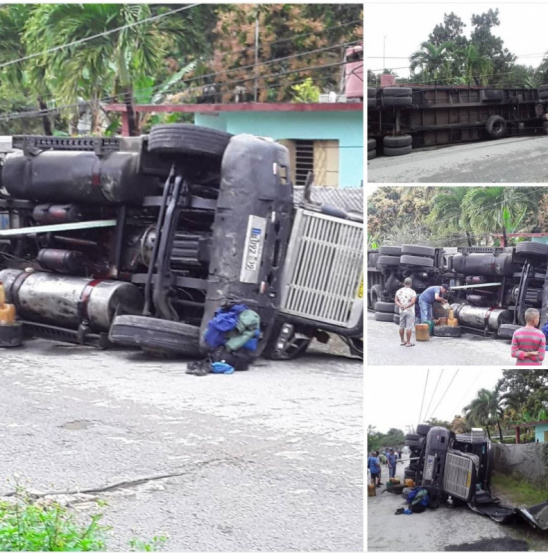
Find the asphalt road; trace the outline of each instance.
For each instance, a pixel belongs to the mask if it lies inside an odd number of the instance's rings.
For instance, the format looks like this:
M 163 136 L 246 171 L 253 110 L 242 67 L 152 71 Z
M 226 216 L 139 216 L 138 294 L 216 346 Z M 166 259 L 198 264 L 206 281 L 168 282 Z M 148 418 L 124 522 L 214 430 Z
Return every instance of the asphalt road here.
M 377 496 L 368 497 L 367 520 L 367 551 L 386 551 L 390 552 L 411 551 L 442 551 L 454 546 L 458 546 L 458 551 L 469 550 L 466 546 L 482 541 L 484 550 L 492 550 L 492 544 L 496 545 L 497 551 L 515 551 L 517 540 L 523 545 L 524 541 L 515 539 L 512 528 L 498 524 L 487 517 L 474 513 L 466 507 L 450 508 L 442 506 L 434 510 L 428 508 L 424 513 L 408 515 L 395 515 L 396 509 L 407 506 L 402 496 L 381 491 L 386 488 L 382 487 L 377 490 Z M 398 464 L 396 476 L 403 481 L 404 466 L 408 464 L 405 460 L 403 464 Z M 388 470 L 383 466 L 381 477 L 381 482 L 385 483 L 388 477 Z M 480 551 L 478 547 L 472 551 Z
M 21 349 L 2 351 L 0 402 L 0 494 L 11 489 L 14 475 L 33 492 L 93 489 L 121 482 L 128 483 L 94 495 L 82 504 L 77 497 L 53 496 L 57 500 L 73 501 L 74 509 L 84 514 L 104 512 L 104 523 L 113 526 L 108 545 L 110 551 L 127 551 L 129 538 L 169 534 L 166 551 L 360 551 L 363 547 L 363 477 L 362 364 L 359 360 L 313 353 L 295 362 L 277 363 L 262 361 L 248 372 L 200 377 L 186 375 L 184 362 L 154 360 L 138 352 L 106 351 L 36 340 Z M 95 496 L 109 503 L 106 508 L 96 508 Z
M 467 366 L 496 366 L 509 368 L 515 366 L 515 360 L 510 357 L 510 340 L 486 338 L 464 332 L 460 338 L 431 337 L 428 342 L 417 342 L 413 334 L 414 347 L 408 348 L 400 346 L 399 326 L 394 323 L 376 321 L 372 312 L 368 312 L 367 317 L 367 366 L 382 365 L 400 366 L 404 365 L 415 366 L 446 366 L 450 365 Z
M 545 161 L 548 154 L 548 136 L 533 136 L 531 137 L 514 137 L 493 141 L 485 141 L 434 149 L 414 151 L 408 155 L 397 157 L 380 156 L 368 162 L 368 182 L 376 183 L 548 183 L 548 166 Z

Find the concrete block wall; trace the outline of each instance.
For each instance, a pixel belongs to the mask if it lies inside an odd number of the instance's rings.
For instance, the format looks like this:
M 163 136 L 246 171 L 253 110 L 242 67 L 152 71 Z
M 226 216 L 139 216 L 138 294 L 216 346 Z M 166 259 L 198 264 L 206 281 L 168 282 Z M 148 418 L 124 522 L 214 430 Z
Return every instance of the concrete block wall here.
M 504 474 L 511 474 L 515 473 L 520 474 L 535 483 L 548 482 L 548 444 L 540 443 L 533 443 L 531 444 L 523 444 L 507 445 L 493 444 L 494 454 L 494 467 L 496 472 L 500 472 Z

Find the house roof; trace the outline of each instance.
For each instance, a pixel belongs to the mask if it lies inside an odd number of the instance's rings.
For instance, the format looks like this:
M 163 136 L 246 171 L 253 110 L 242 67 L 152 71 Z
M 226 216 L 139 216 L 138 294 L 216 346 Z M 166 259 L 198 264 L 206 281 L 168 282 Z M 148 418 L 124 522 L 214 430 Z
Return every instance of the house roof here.
M 348 102 L 346 103 L 241 103 L 219 104 L 175 104 L 149 105 L 143 104 L 134 106 L 135 112 L 152 112 L 156 113 L 169 112 L 203 113 L 230 112 L 335 112 L 352 111 L 363 112 L 363 102 Z M 106 111 L 121 112 L 126 112 L 128 107 L 124 104 L 115 104 L 107 104 L 103 107 Z
M 543 420 L 541 421 L 530 422 L 526 422 L 516 423 L 512 424 L 512 426 L 517 428 L 518 427 L 533 426 L 537 425 L 546 424 L 548 425 L 548 420 Z

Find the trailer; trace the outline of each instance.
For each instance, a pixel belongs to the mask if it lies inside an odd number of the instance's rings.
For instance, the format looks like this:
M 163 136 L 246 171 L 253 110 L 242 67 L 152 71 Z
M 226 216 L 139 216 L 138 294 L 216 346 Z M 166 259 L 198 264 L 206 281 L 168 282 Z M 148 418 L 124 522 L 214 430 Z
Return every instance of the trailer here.
M 241 302 L 260 315 L 261 327 L 257 354 L 276 359 L 291 359 L 305 352 L 314 336 L 326 341 L 331 333 L 345 339 L 352 353 L 363 356 L 363 221 L 336 207 L 311 203 L 309 191 L 295 204 L 287 149 L 274 141 L 246 134 L 235 135 L 195 125 L 173 124 L 155 126 L 149 135 L 133 139 L 98 137 L 65 138 L 28 136 L 10 137 L 0 156 L 0 279 L 28 334 L 105 347 L 114 344 L 137 347 L 150 352 L 197 356 L 208 351 L 203 335 L 216 310 Z
M 408 277 L 412 278 L 412 287 L 419 294 L 430 286 L 445 283 L 450 285 L 448 300 L 460 326 L 450 333 L 458 334 L 462 331 L 498 338 L 511 339 L 514 331 L 525 324 L 524 313 L 529 308 L 539 309 L 541 316 L 541 325 L 548 321 L 548 245 L 525 240 L 514 247 L 475 247 L 437 248 L 418 245 L 384 246 L 377 250 L 368 250 L 368 308 L 375 313 L 376 320 L 400 323 L 394 302 L 395 293 L 403 284 L 403 280 Z M 447 317 L 446 310 L 438 303 L 434 303 L 434 318 Z
M 447 145 L 473 141 L 495 139 L 526 134 L 546 134 L 548 130 L 547 112 L 548 98 L 548 85 L 542 85 L 538 89 L 520 88 L 495 89 L 482 87 L 404 85 L 368 89 L 368 159 L 379 155 L 396 156 L 410 153 L 412 149 Z

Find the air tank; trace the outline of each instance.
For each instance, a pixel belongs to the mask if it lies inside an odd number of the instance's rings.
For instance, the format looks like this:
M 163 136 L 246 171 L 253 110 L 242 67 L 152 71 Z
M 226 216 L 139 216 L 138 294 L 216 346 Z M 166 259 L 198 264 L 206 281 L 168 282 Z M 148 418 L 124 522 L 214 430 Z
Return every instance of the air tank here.
M 75 277 L 38 272 L 30 272 L 14 269 L 0 270 L 0 280 L 4 285 L 8 302 L 15 305 L 20 318 L 27 320 L 77 330 L 82 320 L 86 320 L 93 331 L 108 331 L 117 309 L 122 309 L 125 313 L 136 314 L 141 312 L 143 304 L 142 293 L 136 285 L 126 282 Z
M 512 261 L 512 254 L 504 252 L 497 255 L 489 253 L 474 253 L 466 255 L 456 254 L 453 259 L 453 271 L 459 274 L 463 274 L 467 276 L 477 276 L 490 277 L 507 276 L 511 277 L 518 268 Z
M 458 319 L 460 324 L 483 330 L 487 327 L 490 331 L 497 332 L 501 324 L 511 323 L 512 319 L 510 311 L 500 308 L 493 308 L 473 306 L 465 303 L 459 304 L 451 304 L 454 313 L 454 317 Z

